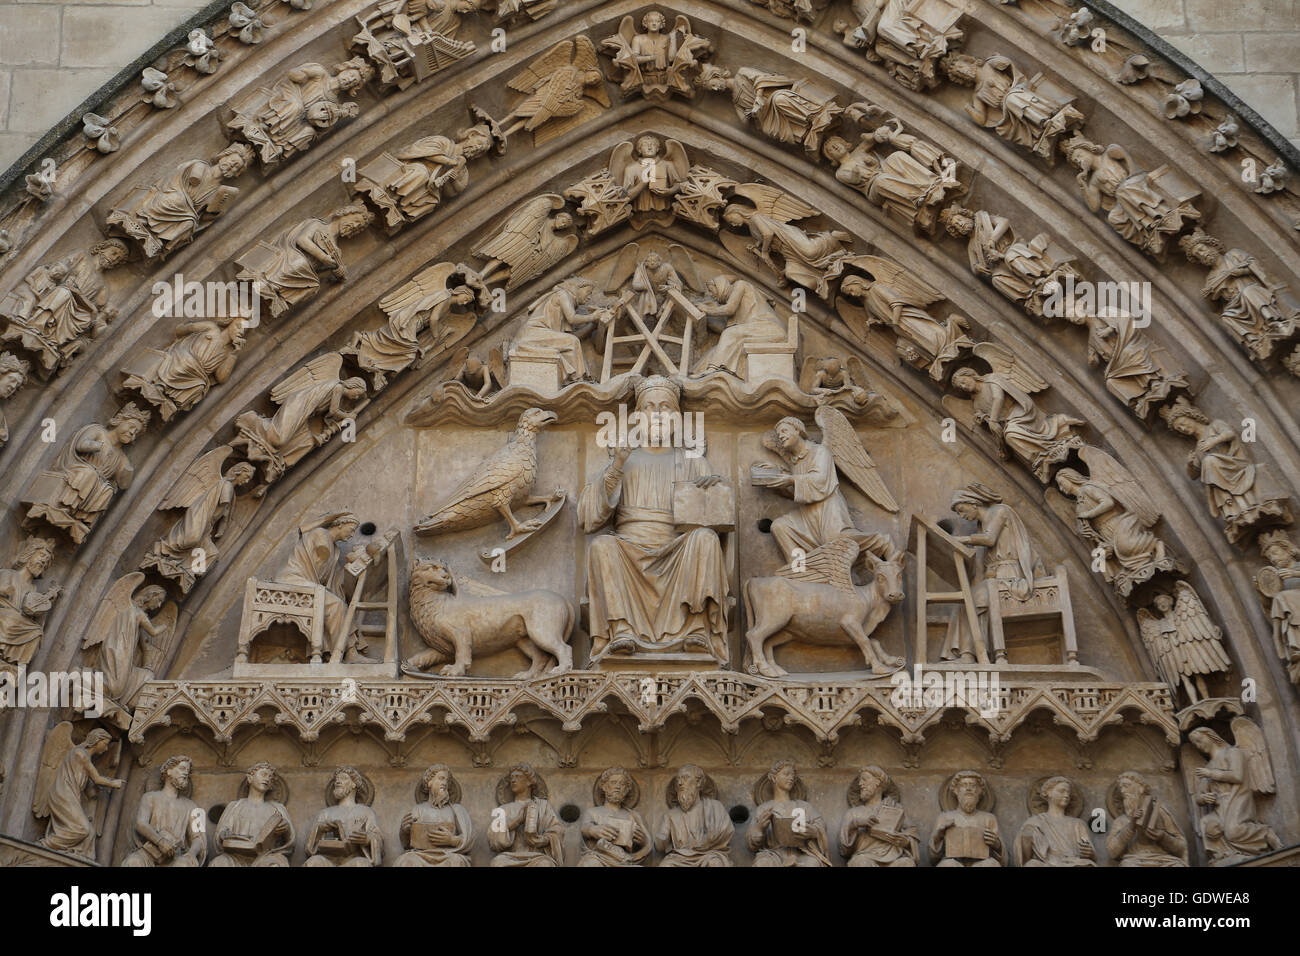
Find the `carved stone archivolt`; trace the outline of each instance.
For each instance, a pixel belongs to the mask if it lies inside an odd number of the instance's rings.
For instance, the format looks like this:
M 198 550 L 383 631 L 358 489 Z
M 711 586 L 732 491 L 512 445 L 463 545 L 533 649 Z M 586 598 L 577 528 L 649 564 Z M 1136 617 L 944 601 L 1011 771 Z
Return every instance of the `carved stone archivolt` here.
M 0 207 L 12 247 L 0 269 L 0 455 L 5 456 L 0 675 L 87 667 L 103 678 L 105 706 L 38 713 L 1 697 L 4 832 L 42 841 L 41 858 L 151 866 L 731 866 L 1165 866 L 1252 861 L 1295 839 L 1293 683 L 1297 684 L 1294 403 L 1300 336 L 1291 223 L 1300 210 L 1285 164 L 1265 156 L 1262 181 L 1240 186 L 1239 158 L 1264 154 L 1261 133 L 1153 53 L 1118 40 L 1102 72 L 1084 62 L 1095 19 L 992 4 L 980 17 L 942 0 L 722 3 L 576 14 L 553 1 L 354 3 L 337 14 L 237 5 L 131 83 L 128 102 L 99 104 Z M 189 282 L 247 291 L 253 312 L 151 308 L 154 287 Z M 271 35 L 285 48 L 264 76 L 247 69 Z M 1035 32 L 1058 45 L 1051 71 L 1022 41 Z M 1111 828 L 1095 839 L 1083 819 L 1105 806 Z M 218 64 L 230 99 L 204 96 Z

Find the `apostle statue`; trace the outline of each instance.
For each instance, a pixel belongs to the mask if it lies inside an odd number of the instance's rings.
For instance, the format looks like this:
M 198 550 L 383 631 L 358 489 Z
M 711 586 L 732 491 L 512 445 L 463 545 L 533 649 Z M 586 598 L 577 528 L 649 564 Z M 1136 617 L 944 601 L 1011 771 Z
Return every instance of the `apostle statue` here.
M 226 805 L 217 823 L 216 846 L 220 853 L 208 865 L 214 867 L 287 867 L 295 842 L 294 827 L 283 802 L 287 795 L 287 787 L 273 764 L 261 762 L 249 768 L 240 789 L 240 796 Z
M 659 375 L 641 379 L 636 388 L 636 411 L 646 417 L 646 443 L 635 448 L 625 444 L 610 449 L 611 459 L 598 477 L 584 486 L 577 505 L 581 530 L 590 535 L 613 521 L 614 532 L 593 537 L 588 544 L 586 567 L 593 663 L 608 653 L 655 652 L 694 647 L 708 651 L 720 664 L 726 661 L 728 574 L 718 533 L 710 527 L 680 528 L 674 519 L 675 487 L 687 482 L 705 490 L 723 481 L 698 450 L 684 448 L 673 430 L 681 425 L 680 393 L 677 384 Z
M 1003 865 L 1004 849 L 996 818 L 987 808 L 992 805 L 992 796 L 982 775 L 974 771 L 962 771 L 953 775 L 941 793 L 941 804 L 944 808 L 937 818 L 929 843 L 930 854 L 938 867 L 999 867 Z
M 601 772 L 593 788 L 593 806 L 585 811 L 579 823 L 579 829 L 583 839 L 584 851 L 578 865 L 582 867 L 629 867 L 642 865 L 652 848 L 649 828 L 640 814 L 634 809 L 639 797 L 639 789 L 634 778 L 622 767 L 611 767 Z
M 518 764 L 498 783 L 497 792 L 499 806 L 494 810 L 488 836 L 489 847 L 496 853 L 491 862 L 491 867 L 551 867 L 563 865 L 562 837 L 564 825 L 548 800 L 545 782 L 529 764 Z
M 850 809 L 842 820 L 840 834 L 840 849 L 849 867 L 916 867 L 919 844 L 917 827 L 907 823 L 897 785 L 881 767 L 869 766 L 861 769 L 850 785 L 848 795 Z
M 326 790 L 326 806 L 316 816 L 308 833 L 305 848 L 308 855 L 305 867 L 375 867 L 382 864 L 383 836 L 377 816 L 370 805 L 374 795 L 373 784 L 354 768 L 346 766 L 336 769 L 329 779 Z
M 433 764 L 425 770 L 416 791 L 419 802 L 403 816 L 399 829 L 400 840 L 406 851 L 394 862 L 397 867 L 470 867 L 469 851 L 475 840 L 474 828 L 468 812 L 460 802 L 461 788 L 446 764 Z
M 1096 865 L 1096 854 L 1087 825 L 1077 816 L 1082 808 L 1082 795 L 1075 784 L 1064 776 L 1052 776 L 1034 785 L 1030 797 L 1030 809 L 1035 812 L 1025 823 L 1015 841 L 1015 861 L 1017 866 L 1036 867 L 1090 867 Z
M 727 867 L 733 865 L 729 853 L 734 827 L 726 809 L 716 798 L 716 785 L 699 766 L 683 765 L 669 782 L 666 798 L 669 809 L 661 821 L 655 835 L 655 847 L 664 855 L 659 865 L 665 867 Z
M 213 386 L 224 383 L 234 370 L 238 356 L 246 341 L 247 319 L 237 316 L 215 319 L 202 318 L 179 323 L 173 331 L 174 340 L 165 350 L 147 349 L 132 356 L 124 368 L 123 388 L 134 391 L 156 408 L 162 421 L 169 422 L 178 412 L 189 410 L 205 397 Z
M 755 783 L 754 796 L 757 807 L 754 819 L 746 835 L 747 846 L 756 854 L 753 866 L 758 867 L 822 867 L 830 865 L 825 821 L 819 811 L 804 798 L 806 791 L 792 760 L 781 759 Z
M 208 852 L 204 812 L 192 801 L 192 759 L 185 755 L 176 755 L 166 759 L 161 768 L 162 787 L 143 794 L 137 809 L 132 840 L 132 851 L 120 862 L 122 867 L 200 867 L 205 862 Z
M 1187 867 L 1187 844 L 1171 811 L 1157 800 L 1145 779 L 1137 771 L 1125 771 L 1119 775 L 1112 789 L 1112 802 L 1116 803 L 1111 809 L 1113 823 L 1106 837 L 1106 847 L 1110 859 L 1122 867 Z

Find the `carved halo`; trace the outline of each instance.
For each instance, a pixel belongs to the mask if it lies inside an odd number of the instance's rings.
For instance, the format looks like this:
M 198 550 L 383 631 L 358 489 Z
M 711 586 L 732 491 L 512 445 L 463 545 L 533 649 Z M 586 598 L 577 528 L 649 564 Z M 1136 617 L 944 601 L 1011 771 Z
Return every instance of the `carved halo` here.
M 368 777 L 352 766 L 341 766 L 332 771 L 324 784 L 325 800 L 326 806 L 335 806 L 338 802 L 333 793 L 333 782 L 338 773 L 345 772 L 351 776 L 356 787 L 355 795 L 356 803 L 368 806 L 372 805 L 375 791 L 373 784 Z
M 1030 813 L 1035 815 L 1047 812 L 1048 807 L 1046 799 L 1041 795 L 1041 789 L 1047 781 L 1058 778 L 1065 779 L 1070 787 L 1070 798 L 1065 811 L 1068 816 L 1080 817 L 1083 810 L 1083 795 L 1081 787 L 1072 779 L 1059 774 L 1054 774 L 1041 777 L 1032 783 L 1027 793 L 1026 803 Z
M 881 784 L 879 790 L 882 799 L 891 797 L 901 804 L 901 792 L 897 784 L 890 775 L 878 766 L 862 767 L 852 777 L 848 785 L 846 793 L 846 801 L 849 807 L 856 807 L 864 805 L 860 792 L 859 781 L 863 772 L 869 770 L 878 771 L 881 778 Z
M 772 768 L 758 777 L 752 787 L 752 794 L 756 807 L 773 799 L 774 786 L 771 778 L 773 771 L 778 767 L 788 763 L 794 768 L 794 761 L 782 759 L 774 763 Z M 795 767 L 795 781 L 792 787 L 790 796 L 792 800 L 807 800 L 807 787 Z
M 282 804 L 287 804 L 289 797 L 289 789 L 287 783 L 278 769 L 272 766 L 273 778 L 266 794 L 267 799 Z M 246 799 L 249 795 L 249 786 L 247 778 L 247 773 L 256 767 L 264 765 L 271 766 L 268 762 L 259 762 L 246 770 L 237 790 L 237 799 Z
M 528 764 L 521 763 L 513 766 L 499 779 L 495 790 L 498 806 L 504 806 L 512 802 L 514 798 L 509 783 L 510 775 L 516 770 L 526 770 L 532 778 L 534 785 L 532 797 L 546 799 L 548 795 L 546 783 L 540 774 Z
M 459 783 L 448 767 L 448 793 L 449 803 L 457 804 L 462 802 L 463 791 Z M 428 789 L 425 778 L 429 768 L 425 769 L 417 783 L 415 789 L 415 798 L 417 803 L 427 802 L 428 797 Z
M 704 799 L 717 799 L 717 787 L 710 775 L 704 772 L 700 790 L 700 797 Z M 666 804 L 670 809 L 678 807 L 676 786 L 679 771 L 669 779 L 666 789 Z
M 634 776 L 624 768 L 620 766 L 606 768 L 597 778 L 593 784 L 593 805 L 602 806 L 606 803 L 603 791 L 603 784 L 615 772 L 620 772 L 629 780 L 629 788 L 627 796 L 623 804 L 623 809 L 634 809 L 640 800 L 640 788 Z
M 983 792 L 977 804 L 977 810 L 992 812 L 996 801 L 996 796 L 984 776 L 976 771 L 968 770 L 961 770 L 948 777 L 944 782 L 939 793 L 939 804 L 944 811 L 956 809 L 957 803 L 951 789 L 954 781 L 958 776 L 973 775 L 979 778 L 983 786 Z

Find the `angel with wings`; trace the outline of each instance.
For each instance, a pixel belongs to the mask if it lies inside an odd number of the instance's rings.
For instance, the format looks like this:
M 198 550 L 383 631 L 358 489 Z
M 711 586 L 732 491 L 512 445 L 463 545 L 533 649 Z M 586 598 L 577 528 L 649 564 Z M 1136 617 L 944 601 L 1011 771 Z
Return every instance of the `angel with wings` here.
M 1105 553 L 1104 577 L 1124 596 L 1128 596 L 1135 585 L 1150 579 L 1156 572 L 1174 570 L 1179 564 L 1166 553 L 1165 543 L 1150 530 L 1161 518 L 1160 511 L 1142 486 L 1126 468 L 1105 452 L 1093 446 L 1083 446 L 1078 453 L 1087 466 L 1087 476 L 1072 468 L 1061 469 L 1055 476 L 1056 485 L 1066 495 L 1075 499 L 1075 511 L 1079 533 L 1092 546 L 1102 548 Z
M 141 561 L 140 570 L 151 570 L 177 583 L 186 595 L 199 577 L 216 562 L 219 552 L 216 543 L 226 529 L 239 489 L 247 485 L 255 475 L 255 467 L 247 461 L 237 462 L 222 474 L 222 465 L 232 452 L 231 445 L 223 445 L 195 459 L 157 507 L 159 511 L 184 510 L 165 536 L 156 541 Z
M 612 56 L 615 70 L 621 73 L 621 88 L 625 98 L 639 93 L 649 99 L 662 99 L 672 94 L 692 98 L 695 92 L 689 75 L 699 64 L 699 59 L 709 54 L 713 47 L 708 40 L 693 33 L 689 18 L 680 15 L 676 17 L 671 31 L 665 34 L 666 18 L 659 10 L 650 10 L 642 19 L 643 33 L 637 34 L 633 17 L 629 14 L 621 20 L 618 33 L 603 40 L 600 46 Z
M 575 250 L 579 243 L 578 236 L 564 233 L 574 224 L 570 213 L 563 211 L 564 198 L 556 194 L 543 194 L 527 201 L 510 218 L 496 234 L 473 249 L 474 256 L 488 262 L 478 274 L 463 266 L 461 270 L 480 285 L 480 303 L 485 306 L 489 303 L 488 283 L 504 277 L 506 290 L 511 290 L 545 273 Z
M 114 723 L 129 725 L 131 708 L 139 691 L 165 663 L 177 617 L 177 604 L 167 601 L 164 589 L 156 585 L 141 586 L 146 576 L 141 571 L 126 574 L 115 582 L 99 607 L 82 644 L 90 665 L 103 673 L 105 695 L 111 704 L 105 707 L 105 717 Z
M 454 313 L 453 308 L 468 306 L 476 300 L 476 290 L 467 284 L 450 281 L 462 268 L 449 262 L 440 262 L 423 269 L 400 287 L 379 300 L 378 306 L 388 317 L 388 322 L 377 330 L 356 332 L 341 354 L 354 356 L 358 367 L 371 374 L 375 390 L 379 391 L 386 387 L 388 375 L 403 372 L 429 351 L 445 349 L 468 333 L 477 318 L 473 313 Z M 427 330 L 432 341 L 428 344 L 420 337 Z
M 1084 424 L 1082 420 L 1062 414 L 1048 415 L 1041 410 L 1031 396 L 1046 389 L 1049 383 L 1017 358 L 1012 351 L 991 341 L 974 346 L 975 355 L 989 364 L 992 370 L 983 376 L 970 367 L 959 368 L 951 379 L 953 387 L 972 396 L 976 422 L 985 425 L 997 440 L 1000 455 L 1005 459 L 1011 452 L 1030 467 L 1036 478 L 1045 484 L 1051 479 L 1052 466 L 1064 461 L 1072 450 L 1082 447 L 1084 441 L 1071 429 Z
M 0 317 L 9 323 L 0 338 L 30 353 L 36 358 L 41 375 L 47 377 L 71 362 L 88 338 L 96 337 L 116 316 L 116 310 L 107 306 L 107 289 L 93 259 L 84 253 L 75 253 L 48 265 L 39 265 L 24 277 L 23 282 L 0 300 Z
M 574 39 L 561 41 L 509 81 L 509 88 L 528 96 L 500 121 L 508 138 L 522 129 L 533 133 L 534 146 L 538 146 L 580 125 L 611 106 L 592 41 L 583 34 Z
M 340 353 L 332 352 L 313 360 L 289 375 L 272 389 L 269 400 L 280 409 L 269 419 L 251 410 L 241 413 L 235 420 L 237 436 L 230 444 L 245 447 L 249 461 L 264 463 L 267 482 L 253 493 L 258 497 L 291 466 L 312 450 L 326 443 L 342 426 L 344 421 L 355 416 L 365 404 L 366 382 L 358 377 L 340 379 L 343 359 Z M 323 416 L 322 428 L 318 431 L 312 428 L 313 418 Z M 362 403 L 349 408 L 344 405 L 346 401 Z
M 733 193 L 752 204 L 731 203 L 724 211 L 723 218 L 731 227 L 747 229 L 752 241 L 746 244 L 739 236 L 725 232 L 720 234 L 724 246 L 744 263 L 756 260 L 784 280 L 814 289 L 821 298 L 830 298 L 829 282 L 841 274 L 849 254 L 844 245 L 853 239 L 849 233 L 837 230 L 808 233 L 791 223 L 820 215 L 820 210 L 778 188 L 760 183 L 750 183 L 737 186 Z M 772 260 L 772 251 L 781 257 L 783 265 L 779 266 Z
M 671 211 L 674 197 L 688 176 L 690 163 L 682 143 L 672 139 L 661 142 L 655 135 L 643 134 L 634 141 L 623 142 L 614 148 L 609 164 L 609 171 L 614 181 L 620 185 L 630 201 L 633 226 L 639 228 L 650 220 L 669 225 L 673 218 Z
M 772 520 L 771 533 L 787 562 L 793 561 L 797 552 L 804 556 L 838 538 L 860 536 L 839 486 L 838 474 L 842 473 L 877 506 L 892 513 L 899 510 L 875 464 L 848 420 L 842 413 L 828 405 L 820 405 L 814 417 L 822 433 L 821 443 L 808 440 L 806 425 L 795 417 L 783 418 L 763 439 L 764 446 L 782 459 L 788 467 L 774 474 L 760 463 L 751 469 L 751 482 L 756 486 L 769 488 L 794 500 L 799 508 Z
M 1222 631 L 1210 618 L 1199 596 L 1187 581 L 1178 581 L 1174 588 L 1175 597 L 1163 591 L 1155 595 L 1153 605 L 1159 616 L 1146 608 L 1140 609 L 1137 614 L 1142 640 L 1173 695 L 1181 688 L 1191 705 L 1209 697 L 1205 675 L 1228 672 L 1232 665 L 1221 643 Z
M 486 401 L 489 393 L 495 387 L 498 391 L 506 386 L 507 372 L 502 350 L 498 347 L 491 349 L 486 361 L 471 353 L 468 347 L 462 346 L 452 356 L 448 363 L 450 373 L 446 381 L 459 383 L 469 390 L 474 398 L 479 401 Z
M 1208 758 L 1207 764 L 1193 771 L 1197 786 L 1194 801 L 1203 808 L 1199 828 L 1211 865 L 1222 865 L 1236 862 L 1281 848 L 1282 844 L 1272 827 L 1260 820 L 1256 806 L 1256 796 L 1276 793 L 1276 784 L 1263 733 L 1257 725 L 1245 716 L 1237 716 L 1230 722 L 1235 743 L 1230 744 L 1209 727 L 1198 727 L 1188 734 L 1189 741 Z
M 125 781 L 107 776 L 96 764 L 96 760 L 113 750 L 112 765 L 116 766 L 120 748 L 109 731 L 98 727 L 91 730 L 80 744 L 73 744 L 73 724 L 65 721 L 58 724 L 46 737 L 37 777 L 32 809 L 37 819 L 49 819 L 45 834 L 39 842 L 47 848 L 93 860 L 99 828 L 95 823 L 98 787 L 120 790 Z
M 840 287 L 842 296 L 836 303 L 838 312 L 863 340 L 871 326 L 879 324 L 891 328 L 898 337 L 896 350 L 902 359 L 917 367 L 927 369 L 936 382 L 942 379 L 945 365 L 975 345 L 966 334 L 967 323 L 955 313 L 942 322 L 929 313 L 928 307 L 946 299 L 945 295 L 895 262 L 878 256 L 854 256 L 852 265 L 863 272 L 846 275 Z M 852 299 L 861 299 L 861 305 L 857 305 Z

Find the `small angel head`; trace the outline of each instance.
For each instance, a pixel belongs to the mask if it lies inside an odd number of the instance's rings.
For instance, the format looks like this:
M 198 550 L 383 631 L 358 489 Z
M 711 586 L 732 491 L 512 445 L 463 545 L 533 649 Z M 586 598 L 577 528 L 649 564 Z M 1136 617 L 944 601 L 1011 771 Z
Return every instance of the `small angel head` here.
M 784 450 L 791 451 L 797 448 L 807 436 L 806 427 L 799 419 L 791 416 L 783 418 L 777 423 L 774 430 L 777 438 Z
M 662 13 L 656 10 L 651 10 L 642 18 L 642 26 L 647 32 L 654 33 L 660 33 L 666 28 L 666 19 Z
M 342 382 L 344 396 L 351 400 L 358 400 L 366 395 L 367 388 L 365 380 L 359 377 L 350 377 Z
M 980 377 L 976 370 L 968 366 L 957 369 L 952 376 L 951 383 L 954 388 L 962 392 L 973 394 L 979 390 L 980 384 Z
M 1229 746 L 1221 736 L 1211 729 L 1206 727 L 1200 727 L 1191 731 L 1188 735 L 1189 741 L 1207 757 L 1212 757 L 1218 750 Z
M 838 136 L 829 136 L 823 144 L 823 155 L 830 161 L 838 165 L 850 154 L 851 147 L 848 141 Z
M 85 749 L 93 756 L 99 756 L 107 751 L 112 742 L 113 738 L 110 732 L 102 728 L 97 728 L 90 731 L 83 742 Z
M 566 211 L 560 211 L 550 219 L 554 229 L 558 231 L 569 229 L 573 224 L 573 217 Z
M 166 592 L 162 587 L 155 585 L 150 585 L 143 588 L 135 594 L 133 601 L 142 611 L 151 614 L 157 611 L 162 605 L 166 598 Z
M 745 227 L 754 214 L 754 210 L 750 208 L 737 204 L 730 204 L 724 209 L 723 218 L 725 222 L 734 227 Z
M 1070 497 L 1077 497 L 1079 491 L 1086 482 L 1085 477 L 1075 469 L 1065 468 L 1057 472 L 1055 480 L 1061 492 Z
M 1174 605 L 1174 599 L 1169 593 L 1161 591 L 1156 593 L 1153 597 L 1152 602 L 1157 611 L 1162 615 L 1167 615 L 1172 609 Z
M 240 461 L 227 470 L 224 476 L 235 488 L 246 486 L 255 476 L 255 468 L 251 463 Z
M 644 265 L 648 271 L 653 272 L 661 268 L 663 264 L 663 260 L 657 251 L 652 251 L 644 258 Z

